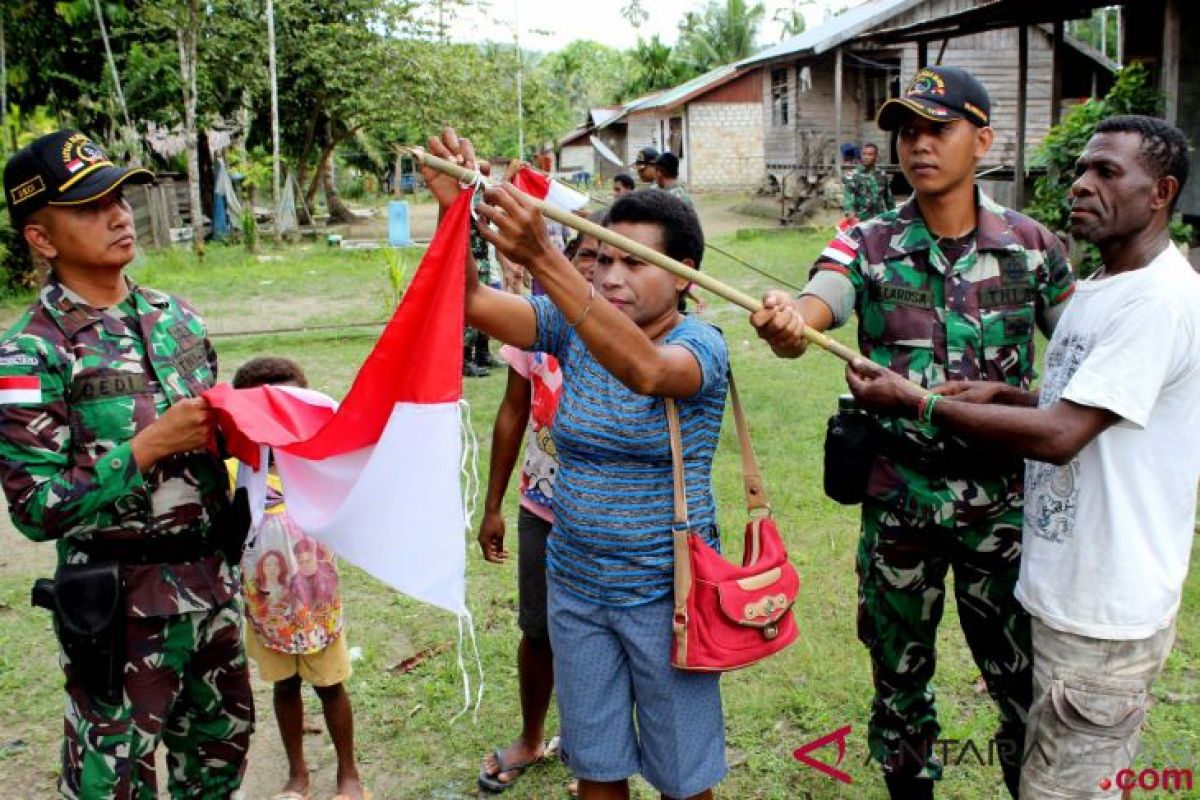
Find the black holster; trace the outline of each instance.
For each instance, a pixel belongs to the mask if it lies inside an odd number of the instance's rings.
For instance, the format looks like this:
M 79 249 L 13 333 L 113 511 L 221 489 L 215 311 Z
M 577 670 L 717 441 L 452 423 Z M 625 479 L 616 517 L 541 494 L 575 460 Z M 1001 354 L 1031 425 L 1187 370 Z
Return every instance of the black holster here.
M 71 664 L 72 672 L 92 697 L 111 705 L 121 704 L 123 694 L 123 673 L 126 661 L 125 640 L 125 608 L 119 564 L 114 561 L 84 564 L 59 566 L 54 580 L 40 579 L 35 582 L 31 595 L 32 605 L 53 611 L 56 632 L 60 643 Z
M 252 521 L 249 506 L 247 489 L 240 488 L 235 491 L 231 503 L 214 518 L 210 535 L 214 548 L 222 553 L 230 566 L 234 567 L 240 564 Z
M 872 416 L 864 411 L 850 407 L 843 399 L 838 411 L 828 422 L 824 448 L 824 490 L 827 496 L 839 503 L 849 505 L 861 503 L 865 498 L 869 477 L 879 451 L 879 429 Z

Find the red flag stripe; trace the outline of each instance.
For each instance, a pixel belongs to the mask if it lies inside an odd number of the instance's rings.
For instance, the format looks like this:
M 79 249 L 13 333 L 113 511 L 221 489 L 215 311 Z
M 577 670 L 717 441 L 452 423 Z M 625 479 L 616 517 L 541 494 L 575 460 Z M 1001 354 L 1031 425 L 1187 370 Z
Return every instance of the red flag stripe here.
M 40 378 L 37 376 L 0 376 L 0 390 L 40 390 Z
M 514 186 L 524 192 L 539 199 L 545 199 L 550 192 L 550 179 L 546 176 L 527 167 L 522 167 L 516 174 L 513 179 Z

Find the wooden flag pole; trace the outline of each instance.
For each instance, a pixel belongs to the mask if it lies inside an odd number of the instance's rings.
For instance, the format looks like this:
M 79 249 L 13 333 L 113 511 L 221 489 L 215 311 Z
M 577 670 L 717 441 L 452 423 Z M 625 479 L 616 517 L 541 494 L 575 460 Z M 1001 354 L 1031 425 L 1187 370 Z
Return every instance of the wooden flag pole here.
M 542 200 L 516 190 L 537 207 L 544 216 L 638 257 L 689 281 L 751 312 L 762 310 L 761 301 L 734 288 L 705 273 L 685 265 L 655 250 L 577 215 L 559 208 Z M 499 182 L 490 181 L 479 173 L 430 154 L 420 147 L 400 148 L 420 163 L 454 177 L 466 185 L 483 181 L 493 186 Z M 804 335 L 807 340 L 848 362 L 861 357 L 859 353 L 819 331 L 805 326 Z

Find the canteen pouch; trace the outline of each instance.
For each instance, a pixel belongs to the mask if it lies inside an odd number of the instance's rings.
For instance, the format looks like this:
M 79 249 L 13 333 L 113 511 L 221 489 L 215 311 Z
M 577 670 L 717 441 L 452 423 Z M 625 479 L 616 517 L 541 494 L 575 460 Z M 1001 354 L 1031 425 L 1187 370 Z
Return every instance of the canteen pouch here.
M 35 582 L 31 595 L 32 605 L 50 609 L 53 613 L 57 637 L 70 662 L 72 673 L 92 697 L 110 705 L 121 704 L 123 696 L 123 672 L 126 660 L 124 602 L 119 564 L 115 561 L 85 564 L 60 566 L 53 581 L 41 578 Z
M 864 500 L 870 474 L 879 450 L 879 431 L 873 417 L 868 413 L 856 407 L 851 396 L 847 395 L 839 399 L 839 409 L 828 421 L 824 449 L 824 491 L 828 497 L 843 505 L 852 505 L 860 503 Z

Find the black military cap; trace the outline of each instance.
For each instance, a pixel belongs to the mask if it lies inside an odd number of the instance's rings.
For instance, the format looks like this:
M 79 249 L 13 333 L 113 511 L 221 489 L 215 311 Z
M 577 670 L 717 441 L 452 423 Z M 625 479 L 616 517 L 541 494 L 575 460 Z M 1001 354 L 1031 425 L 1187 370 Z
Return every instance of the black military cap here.
M 14 227 L 30 214 L 48 205 L 66 206 L 83 204 L 99 198 L 126 182 L 143 184 L 154 182 L 154 175 L 146 169 L 121 167 L 113 163 L 98 144 L 81 132 L 68 129 L 43 136 L 20 150 L 9 159 L 4 170 L 4 193 Z
M 655 148 L 647 146 L 640 149 L 637 155 L 633 166 L 638 167 L 654 164 L 659 157 L 659 153 Z
M 921 69 L 899 97 L 888 100 L 880 109 L 877 116 L 877 123 L 882 130 L 894 130 L 913 114 L 934 121 L 949 121 L 955 119 L 966 119 L 978 127 L 990 126 L 990 99 L 987 91 L 981 82 L 964 68 L 936 66 Z
M 669 152 L 664 152 L 658 156 L 654 163 L 668 178 L 674 178 L 678 176 L 679 170 L 679 159 L 673 154 Z

